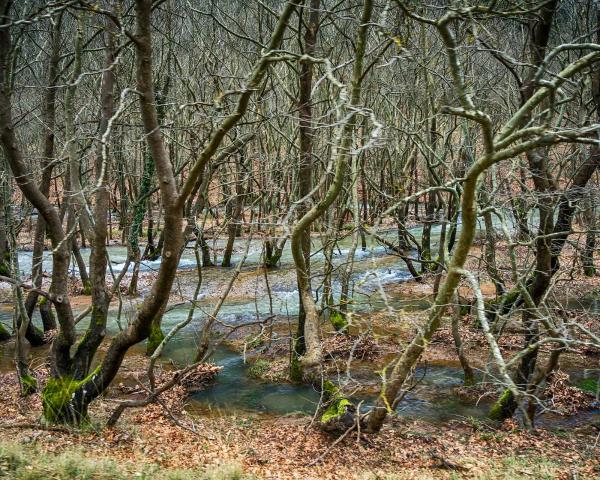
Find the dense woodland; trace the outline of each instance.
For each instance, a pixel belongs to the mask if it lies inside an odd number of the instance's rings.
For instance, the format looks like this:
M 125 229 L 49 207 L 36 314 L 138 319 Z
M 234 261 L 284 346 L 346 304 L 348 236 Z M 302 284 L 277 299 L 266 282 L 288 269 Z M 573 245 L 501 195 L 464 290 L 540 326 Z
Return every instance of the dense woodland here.
M 398 412 L 411 419 L 411 398 L 429 388 L 427 366 L 453 365 L 459 378 L 443 395 L 466 397 L 479 413 L 469 421 L 479 429 L 512 429 L 518 448 L 579 452 L 574 465 L 559 463 L 545 478 L 597 478 L 600 395 L 600 261 L 598 257 L 600 197 L 600 4 L 594 0 L 412 1 L 390 0 L 100 0 L 0 1 L 0 296 L 5 304 L 0 317 L 0 382 L 6 383 L 0 439 L 25 430 L 58 431 L 77 439 L 92 425 L 96 436 L 135 431 L 134 415 L 155 414 L 179 435 L 202 435 L 202 415 L 172 406 L 198 390 L 210 395 L 228 369 L 217 360 L 225 345 L 266 390 L 285 384 L 316 392 L 313 408 L 298 420 L 301 430 L 323 442 L 301 461 L 304 470 L 261 471 L 265 464 L 240 457 L 243 472 L 223 473 L 231 479 L 249 472 L 267 478 L 356 478 L 376 467 L 334 456 L 356 445 L 391 459 L 390 446 L 408 443 Z M 372 478 L 412 471 L 426 454 L 418 477 L 520 478 L 518 472 L 484 476 L 498 458 L 473 474 L 465 456 L 424 448 Z M 560 439 L 551 436 L 553 417 L 575 417 Z M 17 455 L 0 442 L 0 477 L 6 457 L 8 476 Z M 262 429 L 275 432 L 283 420 L 270 415 Z M 295 306 L 284 313 L 274 305 L 283 295 Z M 403 309 L 398 299 L 424 302 L 421 309 Z M 242 317 L 222 313 L 245 301 Z M 458 427 L 443 420 L 437 439 Z M 336 461 L 348 470 L 329 472 Z M 147 478 L 167 478 L 155 470 Z

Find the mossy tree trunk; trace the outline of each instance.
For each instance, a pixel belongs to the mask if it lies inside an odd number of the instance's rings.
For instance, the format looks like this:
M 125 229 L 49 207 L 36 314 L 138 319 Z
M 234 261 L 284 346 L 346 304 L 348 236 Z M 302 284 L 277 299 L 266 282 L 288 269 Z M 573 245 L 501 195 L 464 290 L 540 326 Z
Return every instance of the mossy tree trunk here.
M 556 205 L 552 199 L 557 197 L 558 184 L 551 173 L 546 149 L 532 149 L 527 152 L 527 159 L 536 191 L 539 195 L 538 206 L 540 219 L 536 243 L 535 273 L 527 284 L 527 291 L 533 305 L 524 309 L 522 322 L 526 331 L 524 348 L 529 349 L 521 360 L 515 374 L 515 382 L 520 389 L 529 394 L 533 394 L 553 368 L 547 368 L 558 363 L 553 356 L 547 361 L 547 367 L 537 367 L 539 348 L 531 346 L 537 342 L 540 323 L 534 308 L 539 305 L 549 288 L 554 274 L 559 270 L 561 253 L 571 232 L 573 219 L 589 181 L 600 166 L 600 149 L 594 145 L 588 158 L 583 161 L 573 178 L 569 187 L 560 194 Z M 532 64 L 538 66 L 543 64 L 553 21 L 558 5 L 558 1 L 551 1 L 540 8 L 537 18 L 530 25 L 531 34 L 529 47 Z M 512 417 L 518 406 L 513 394 L 507 390 L 492 408 L 489 415 L 502 419 Z M 537 95 L 534 70 L 522 88 L 522 104 L 526 105 Z M 600 73 L 596 70 L 592 75 L 592 94 L 597 112 L 600 112 Z M 532 427 L 535 410 L 529 409 L 526 421 Z M 536 368 L 546 375 L 535 375 Z M 600 32 L 596 33 L 600 41 Z M 558 349 L 557 354 L 563 351 Z
M 322 401 L 319 414 L 319 424 L 322 429 L 328 432 L 343 433 L 356 425 L 357 414 L 356 407 L 343 393 L 334 383 L 328 380 L 324 380 L 322 387 Z

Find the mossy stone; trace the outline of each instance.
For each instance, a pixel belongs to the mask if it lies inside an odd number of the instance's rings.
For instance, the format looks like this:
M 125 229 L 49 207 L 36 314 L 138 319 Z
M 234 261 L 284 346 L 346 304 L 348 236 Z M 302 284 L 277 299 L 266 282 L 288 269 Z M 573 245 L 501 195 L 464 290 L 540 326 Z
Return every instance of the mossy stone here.
M 320 420 L 323 425 L 324 425 L 339 421 L 353 406 L 352 402 L 345 397 L 337 386 L 332 381 L 327 380 L 323 382 L 323 400 L 328 406 L 323 413 Z

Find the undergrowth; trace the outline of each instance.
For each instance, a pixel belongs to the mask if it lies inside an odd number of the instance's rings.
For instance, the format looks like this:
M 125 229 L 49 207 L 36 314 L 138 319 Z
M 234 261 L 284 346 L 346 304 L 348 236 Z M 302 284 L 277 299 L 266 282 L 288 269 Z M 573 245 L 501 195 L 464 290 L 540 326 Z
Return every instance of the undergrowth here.
M 202 468 L 191 470 L 179 470 L 165 469 L 155 464 L 138 464 L 123 462 L 117 462 L 111 459 L 93 458 L 81 450 L 71 450 L 56 454 L 45 452 L 34 446 L 10 443 L 0 443 L 0 478 L 20 480 L 120 480 L 137 479 L 148 480 L 152 479 L 177 480 L 240 480 L 253 478 L 243 474 L 239 466 L 226 464 L 216 467 Z

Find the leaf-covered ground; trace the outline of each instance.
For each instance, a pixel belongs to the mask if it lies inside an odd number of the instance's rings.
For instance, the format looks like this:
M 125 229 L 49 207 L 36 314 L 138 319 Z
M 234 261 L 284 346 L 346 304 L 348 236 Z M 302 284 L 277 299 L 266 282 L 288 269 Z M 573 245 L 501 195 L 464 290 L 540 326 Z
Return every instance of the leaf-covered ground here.
M 43 428 L 39 425 L 40 409 L 39 395 L 35 395 L 25 400 L 19 397 L 14 376 L 3 376 L 0 394 L 0 436 L 5 441 L 9 440 L 25 450 L 33 449 L 50 455 L 73 451 L 85 452 L 86 459 L 110 460 L 133 472 L 158 471 L 155 469 L 207 471 L 224 464 L 240 466 L 232 475 L 221 478 L 239 478 L 240 471 L 257 478 L 373 479 L 378 478 L 568 478 L 592 479 L 600 477 L 600 431 L 591 424 L 567 431 L 529 433 L 518 430 L 512 422 L 495 428 L 469 418 L 440 425 L 395 419 L 377 436 L 349 435 L 331 449 L 336 437 L 313 428 L 309 417 L 274 417 L 259 415 L 220 415 L 217 411 L 210 415 L 193 417 L 184 410 L 176 411 L 178 426 L 159 404 L 127 412 L 116 428 L 101 428 L 102 423 L 114 406 L 114 401 L 107 399 L 95 403 L 92 410 L 92 425 L 77 431 L 60 428 Z M 106 478 L 90 476 L 81 478 Z

